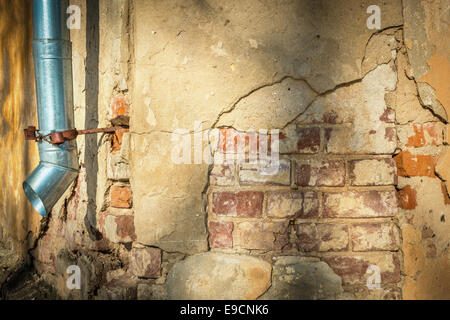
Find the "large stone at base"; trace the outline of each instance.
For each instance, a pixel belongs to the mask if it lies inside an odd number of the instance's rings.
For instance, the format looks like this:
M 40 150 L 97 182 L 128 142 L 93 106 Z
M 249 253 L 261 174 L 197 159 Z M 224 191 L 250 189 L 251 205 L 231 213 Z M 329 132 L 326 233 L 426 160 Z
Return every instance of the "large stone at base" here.
M 334 273 L 332 269 L 324 262 L 320 261 L 308 261 L 304 258 L 291 256 L 292 257 L 280 257 L 273 267 L 272 286 L 262 297 L 262 299 L 281 299 L 298 300 L 335 299 L 343 293 L 342 282 L 340 277 Z
M 191 300 L 191 299 L 226 300 L 235 299 L 239 300 L 244 299 L 256 299 L 261 295 L 270 287 L 271 279 L 271 265 L 263 260 L 248 256 L 215 253 L 209 252 L 188 257 L 188 258 L 175 264 L 171 271 L 169 272 L 166 285 L 168 299 Z

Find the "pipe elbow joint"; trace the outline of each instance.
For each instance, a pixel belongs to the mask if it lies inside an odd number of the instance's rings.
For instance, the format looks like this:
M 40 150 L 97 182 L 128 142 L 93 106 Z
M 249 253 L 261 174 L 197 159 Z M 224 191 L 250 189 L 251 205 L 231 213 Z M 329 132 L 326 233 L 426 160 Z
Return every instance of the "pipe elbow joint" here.
M 78 169 L 66 167 L 52 163 L 42 162 L 42 160 L 29 176 L 23 183 L 23 189 L 34 209 L 42 216 L 46 216 L 51 210 L 54 205 L 66 190 L 76 178 L 78 174 Z

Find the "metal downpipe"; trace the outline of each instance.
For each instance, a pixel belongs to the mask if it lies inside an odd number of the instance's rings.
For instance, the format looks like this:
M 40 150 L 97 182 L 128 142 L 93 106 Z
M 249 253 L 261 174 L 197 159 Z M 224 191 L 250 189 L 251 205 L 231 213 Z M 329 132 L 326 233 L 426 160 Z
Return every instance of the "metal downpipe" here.
M 71 46 L 69 31 L 65 23 L 66 10 L 68 6 L 68 0 L 33 0 L 33 52 L 39 131 L 42 135 L 74 128 L 73 96 Z M 24 191 L 34 208 L 40 215 L 45 216 L 71 184 L 77 176 L 79 171 L 76 140 L 70 140 L 61 145 L 54 145 L 44 141 L 38 142 L 40 162 L 23 184 Z

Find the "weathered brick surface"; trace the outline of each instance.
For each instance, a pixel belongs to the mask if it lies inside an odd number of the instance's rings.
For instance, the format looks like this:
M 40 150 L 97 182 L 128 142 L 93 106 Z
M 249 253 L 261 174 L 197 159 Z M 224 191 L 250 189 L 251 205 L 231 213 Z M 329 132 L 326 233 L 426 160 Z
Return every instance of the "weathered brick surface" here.
M 322 160 L 320 161 L 314 160 L 296 163 L 296 184 L 303 187 L 306 186 L 345 186 L 345 162 L 341 160 Z
M 398 250 L 400 246 L 400 242 L 399 231 L 395 224 L 387 222 L 388 223 L 361 223 L 352 225 L 351 230 L 351 238 L 353 251 L 379 251 L 386 250 L 391 251 Z
M 374 128 L 368 127 L 355 127 L 351 125 L 343 125 L 325 129 L 325 151 L 334 154 L 392 154 L 397 147 L 396 128 L 382 125 Z
M 422 176 L 435 177 L 435 167 L 436 161 L 432 155 L 415 155 L 407 151 L 403 151 L 394 157 L 396 162 L 399 176 Z
M 250 131 L 242 131 L 231 128 L 222 128 L 219 130 L 218 145 L 218 151 L 222 153 L 244 153 L 246 154 L 250 153 L 255 154 L 259 151 L 264 153 L 270 150 L 270 134 L 262 132 Z
M 107 166 L 107 177 L 112 180 L 119 181 L 128 181 L 130 177 L 130 170 L 128 160 L 121 155 L 121 152 L 114 152 L 108 155 Z
M 157 248 L 146 247 L 144 248 L 133 248 L 130 252 L 129 257 L 129 261 L 128 272 L 133 275 L 137 277 L 148 278 L 156 278 L 160 277 L 161 273 L 161 250 Z
M 212 195 L 213 212 L 219 215 L 233 216 L 244 217 L 260 217 L 262 213 L 263 192 L 248 191 L 232 192 L 225 191 L 223 192 L 214 192 Z
M 410 185 L 407 185 L 402 189 L 398 191 L 399 204 L 402 209 L 409 210 L 415 209 L 417 205 L 417 191 L 413 189 L 412 189 Z
M 125 98 L 126 97 L 114 97 L 112 100 L 110 107 L 110 119 L 114 119 L 121 116 L 128 117 L 129 115 L 130 107 L 128 103 Z
M 348 249 L 349 237 L 348 226 L 343 224 L 319 223 L 302 223 L 297 225 L 297 229 L 298 247 L 301 251 L 340 251 Z
M 293 127 L 280 133 L 280 142 L 279 140 L 280 148 L 280 153 L 317 153 L 320 149 L 320 127 Z
M 118 216 L 107 214 L 100 214 L 98 218 L 98 224 L 100 232 L 106 237 L 109 241 L 117 243 L 128 243 L 132 242 L 136 240 L 134 221 L 134 217 L 129 215 L 124 215 Z
M 269 217 L 278 218 L 311 218 L 318 217 L 319 213 L 319 201 L 317 193 L 312 191 L 310 192 L 286 191 L 272 191 L 267 193 L 267 203 L 266 212 Z
M 290 173 L 291 167 L 289 159 L 280 159 L 278 166 L 276 163 L 267 165 L 253 164 L 241 164 L 239 168 L 239 178 L 241 185 L 263 184 L 272 185 L 290 185 Z
M 129 129 L 116 130 L 112 137 L 112 152 L 118 151 L 121 149 L 122 145 L 123 137 L 125 133 L 129 132 Z
M 341 277 L 344 284 L 365 284 L 368 277 L 372 275 L 372 273 L 366 273 L 369 266 L 374 265 L 379 267 L 381 272 L 381 284 L 382 286 L 389 283 L 396 283 L 400 281 L 400 260 L 397 254 L 393 253 L 385 253 L 387 254 L 369 255 L 349 255 L 329 256 L 324 258 L 324 261 L 328 263 L 331 268 Z
M 348 192 L 334 193 L 324 193 L 323 200 L 323 217 L 347 217 L 352 218 L 375 217 L 383 217 L 394 216 L 397 211 L 397 199 L 395 191 L 346 191 Z
M 417 123 L 404 125 L 399 127 L 398 131 L 399 141 L 407 147 L 413 147 L 415 148 L 427 146 L 437 146 L 443 144 L 443 132 L 444 124 L 439 122 L 428 122 L 430 123 L 418 124 Z
M 349 176 L 351 185 L 358 186 L 387 185 L 397 185 L 397 171 L 395 161 L 391 158 L 387 158 L 385 159 L 375 159 L 357 160 L 349 161 Z
M 271 250 L 280 250 L 288 246 L 289 240 L 288 231 L 289 221 L 283 222 L 244 222 L 235 224 L 235 229 L 233 233 L 233 243 L 240 248 L 250 249 Z
M 121 208 L 131 208 L 132 206 L 132 192 L 130 187 L 128 186 L 120 186 L 114 185 L 111 187 L 110 194 L 110 204 L 112 207 Z
M 234 172 L 234 168 L 236 168 L 232 165 L 214 165 L 214 166 L 210 174 L 210 181 L 212 185 L 223 186 L 229 186 L 234 185 L 235 181 Z
M 232 233 L 234 227 L 233 222 L 223 221 L 210 221 L 208 225 L 209 235 L 209 242 L 211 248 L 232 248 L 233 244 Z

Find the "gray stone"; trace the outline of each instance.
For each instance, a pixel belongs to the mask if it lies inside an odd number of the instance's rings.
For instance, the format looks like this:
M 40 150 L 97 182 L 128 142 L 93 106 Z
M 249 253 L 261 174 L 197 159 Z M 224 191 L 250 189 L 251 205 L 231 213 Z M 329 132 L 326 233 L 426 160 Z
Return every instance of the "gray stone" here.
M 447 121 L 448 117 L 445 109 L 439 101 L 436 96 L 435 90 L 428 84 L 419 82 L 418 84 L 417 82 L 417 88 L 421 99 L 424 105 L 432 110 L 434 114 Z
M 256 299 L 261 295 L 270 287 L 271 265 L 264 261 L 253 257 L 241 255 L 224 254 L 210 252 L 192 256 L 175 264 L 169 273 L 166 284 L 168 298 L 185 300 L 196 299 L 208 299 L 227 300 L 234 299 L 238 300 L 245 299 Z
M 343 293 L 342 282 L 340 277 L 334 273 L 332 269 L 324 262 L 320 261 L 309 261 L 304 258 L 293 256 L 283 257 L 278 259 L 273 268 L 272 281 L 272 286 L 260 299 L 275 299 L 279 300 L 283 299 L 296 300 L 334 299 Z

